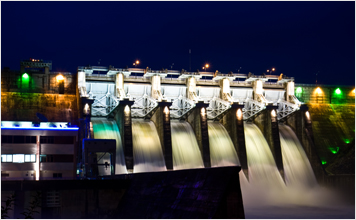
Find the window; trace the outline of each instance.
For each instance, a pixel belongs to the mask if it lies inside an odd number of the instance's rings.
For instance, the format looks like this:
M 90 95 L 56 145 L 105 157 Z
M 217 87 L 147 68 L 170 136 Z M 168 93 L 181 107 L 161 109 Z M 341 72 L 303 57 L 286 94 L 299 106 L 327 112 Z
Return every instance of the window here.
M 13 163 L 24 163 L 24 154 L 14 154 L 13 157 Z
M 46 155 L 40 155 L 40 162 L 46 162 Z
M 1 177 L 9 177 L 9 173 L 1 173 Z
M 25 162 L 36 162 L 36 155 L 34 154 L 26 154 L 25 157 Z
M 62 178 L 62 173 L 53 173 L 53 178 Z
M 41 136 L 40 138 L 40 142 L 42 143 L 53 144 L 73 144 L 74 142 L 74 136 Z
M 56 163 L 61 162 L 72 162 L 74 161 L 73 156 L 74 155 L 59 155 L 55 154 L 57 155 L 40 155 L 40 162 L 58 162 Z
M 73 144 L 74 142 L 74 136 L 55 136 L 54 139 L 54 143 L 57 144 Z
M 41 136 L 40 139 L 40 143 L 54 143 L 54 136 Z
M 13 136 L 9 135 L 2 135 L 1 138 L 1 143 L 36 143 L 36 136 L 21 136 L 17 135 Z
M 12 154 L 2 154 L 1 157 L 1 162 L 12 162 Z
M 13 143 L 25 143 L 25 136 L 13 136 Z

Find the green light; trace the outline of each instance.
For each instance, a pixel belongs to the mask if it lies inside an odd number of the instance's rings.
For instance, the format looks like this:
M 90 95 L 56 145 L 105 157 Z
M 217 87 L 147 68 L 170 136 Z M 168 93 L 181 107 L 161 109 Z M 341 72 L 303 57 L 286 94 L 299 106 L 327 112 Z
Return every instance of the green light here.
M 323 160 L 321 161 L 323 166 L 324 165 L 327 163 L 327 162 Z
M 21 76 L 25 79 L 28 79 L 29 77 L 30 76 L 26 73 L 25 73 Z
M 350 140 L 348 139 L 344 139 L 344 142 L 347 144 L 351 143 L 350 142 Z
M 297 87 L 296 89 L 296 93 L 302 93 L 302 87 Z
M 335 90 L 335 94 L 340 95 L 341 93 L 341 92 L 340 88 L 338 88 Z
M 339 149 L 339 147 L 334 148 L 330 147 L 329 150 L 334 154 L 338 153 Z

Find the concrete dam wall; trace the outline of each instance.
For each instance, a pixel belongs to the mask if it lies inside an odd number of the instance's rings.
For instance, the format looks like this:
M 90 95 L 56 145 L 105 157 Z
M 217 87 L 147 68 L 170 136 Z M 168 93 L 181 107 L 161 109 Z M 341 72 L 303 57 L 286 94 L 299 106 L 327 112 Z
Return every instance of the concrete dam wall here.
M 74 120 L 78 119 L 77 100 L 76 95 L 64 94 L 54 94 L 32 93 L 8 92 L 1 92 L 1 121 L 31 121 L 35 122 L 39 120 L 38 119 L 35 113 L 41 113 L 47 118 L 49 122 L 74 122 Z

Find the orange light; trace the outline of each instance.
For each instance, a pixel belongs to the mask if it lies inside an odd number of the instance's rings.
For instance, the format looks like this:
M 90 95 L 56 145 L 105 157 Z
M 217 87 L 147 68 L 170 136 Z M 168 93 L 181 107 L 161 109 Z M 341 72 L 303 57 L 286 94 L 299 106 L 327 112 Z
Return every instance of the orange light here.
M 205 67 L 208 68 L 209 68 L 209 64 L 206 64 Z
M 62 76 L 61 74 L 56 76 L 56 79 L 59 83 L 59 81 L 64 80 L 63 74 Z
M 242 119 L 242 113 L 241 109 L 238 109 L 236 113 L 237 118 L 240 120 Z
M 275 71 L 275 68 L 272 68 L 272 71 Z
M 136 60 L 136 64 L 139 64 L 140 63 L 139 60 Z
M 322 91 L 319 86 L 315 91 L 316 93 L 320 95 L 322 92 Z

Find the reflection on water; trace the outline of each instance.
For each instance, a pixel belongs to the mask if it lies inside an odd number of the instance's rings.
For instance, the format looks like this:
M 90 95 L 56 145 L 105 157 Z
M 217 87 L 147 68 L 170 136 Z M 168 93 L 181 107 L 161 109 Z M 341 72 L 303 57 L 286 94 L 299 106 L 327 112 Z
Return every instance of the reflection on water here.
M 104 118 L 98 118 L 92 117 L 91 121 L 93 125 L 94 137 L 96 139 L 116 139 L 116 155 L 115 174 L 123 174 L 127 173 L 125 162 L 123 149 L 119 130 L 117 125 L 115 121 Z M 97 153 L 98 164 L 103 164 L 106 162 L 110 163 L 110 156 L 107 152 L 106 154 L 102 153 Z M 98 166 L 99 174 L 100 176 L 105 175 L 111 175 L 109 166 L 106 170 L 105 166 Z
M 194 168 L 204 168 L 203 162 L 197 141 L 193 131 L 189 123 L 185 122 L 171 121 L 172 146 L 173 162 L 174 170 Z
M 212 167 L 235 166 L 240 164 L 237 154 L 234 148 L 234 146 L 230 138 L 230 137 L 224 127 L 220 123 L 216 122 L 208 122 L 209 144 L 210 151 L 211 165 Z
M 166 167 L 165 165 L 164 158 L 158 134 L 154 124 L 152 121 L 147 122 L 142 120 L 133 120 L 132 123 L 133 152 L 134 160 L 134 168 L 133 172 L 136 173 L 143 172 L 162 171 L 166 171 Z

